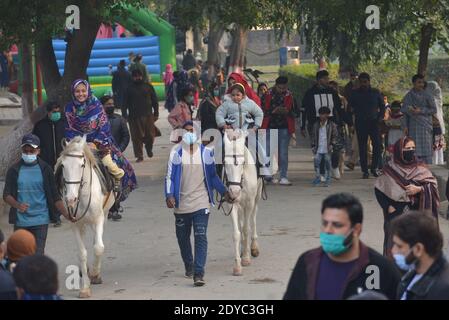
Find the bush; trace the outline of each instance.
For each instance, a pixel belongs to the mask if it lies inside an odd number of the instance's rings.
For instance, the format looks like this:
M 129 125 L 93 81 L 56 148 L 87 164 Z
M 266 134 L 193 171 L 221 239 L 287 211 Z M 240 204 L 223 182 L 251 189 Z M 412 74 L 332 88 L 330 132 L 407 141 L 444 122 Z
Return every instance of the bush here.
M 386 94 L 390 101 L 397 100 L 402 100 L 403 96 L 410 88 L 410 80 L 416 69 L 416 65 L 412 64 L 404 65 L 386 65 L 388 64 L 375 65 L 371 63 L 365 63 L 359 67 L 359 72 L 366 72 L 370 74 L 371 78 L 371 85 Z M 317 64 L 302 64 L 300 65 L 290 65 L 279 68 L 279 74 L 289 77 L 289 85 L 296 99 L 300 102 L 306 90 L 312 86 L 315 81 L 315 75 L 318 69 Z M 340 87 L 344 87 L 349 79 L 343 79 L 338 77 L 339 64 L 330 64 L 328 70 L 330 75 L 330 79 L 337 81 Z

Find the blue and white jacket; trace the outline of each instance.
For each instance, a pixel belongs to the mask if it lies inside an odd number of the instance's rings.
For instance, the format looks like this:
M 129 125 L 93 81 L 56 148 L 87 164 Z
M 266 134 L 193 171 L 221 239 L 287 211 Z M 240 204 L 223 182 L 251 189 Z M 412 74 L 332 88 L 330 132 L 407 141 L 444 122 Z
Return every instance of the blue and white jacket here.
M 175 207 L 178 208 L 180 199 L 182 170 L 182 154 L 183 150 L 181 144 L 173 148 L 170 154 L 165 182 L 165 194 L 166 198 L 173 196 L 176 201 Z M 218 176 L 216 172 L 214 154 L 213 150 L 204 146 L 205 145 L 200 144 L 201 157 L 205 179 L 205 184 L 209 197 L 209 203 L 214 206 L 213 190 L 217 190 L 222 196 L 227 190 L 227 189 Z

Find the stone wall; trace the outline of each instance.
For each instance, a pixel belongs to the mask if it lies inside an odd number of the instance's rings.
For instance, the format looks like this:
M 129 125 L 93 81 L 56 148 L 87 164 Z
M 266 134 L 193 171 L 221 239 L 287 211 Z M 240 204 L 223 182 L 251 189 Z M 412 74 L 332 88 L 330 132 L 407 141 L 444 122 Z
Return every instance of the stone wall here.
M 292 35 L 289 40 L 285 35 L 282 40 L 277 42 L 274 30 L 251 30 L 248 36 L 247 51 L 247 66 L 279 65 L 279 48 L 283 46 L 300 46 L 300 60 L 311 60 L 312 56 L 311 53 L 306 53 L 306 46 L 302 44 L 299 34 Z

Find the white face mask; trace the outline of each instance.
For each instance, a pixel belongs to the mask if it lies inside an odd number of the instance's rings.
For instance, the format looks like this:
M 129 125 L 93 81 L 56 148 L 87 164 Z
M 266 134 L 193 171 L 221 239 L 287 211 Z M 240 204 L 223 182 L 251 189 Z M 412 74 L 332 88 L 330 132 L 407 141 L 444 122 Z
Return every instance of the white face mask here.
M 191 132 L 186 132 L 183 136 L 183 142 L 187 144 L 188 145 L 192 145 L 197 141 L 197 137 L 195 133 Z

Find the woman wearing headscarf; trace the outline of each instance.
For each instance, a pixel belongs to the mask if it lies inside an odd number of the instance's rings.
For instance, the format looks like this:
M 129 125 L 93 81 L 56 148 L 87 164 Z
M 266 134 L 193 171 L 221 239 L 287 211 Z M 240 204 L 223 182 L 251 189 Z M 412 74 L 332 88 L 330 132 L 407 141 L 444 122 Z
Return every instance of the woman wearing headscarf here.
M 12 272 L 17 262 L 24 257 L 34 255 L 37 249 L 37 246 L 35 238 L 33 234 L 27 230 L 23 229 L 18 229 L 10 236 L 7 242 L 6 247 L 7 247 L 6 251 L 5 266 L 6 270 Z
M 109 122 L 106 114 L 99 100 L 93 95 L 89 83 L 85 80 L 79 79 L 74 81 L 71 88 L 72 94 L 72 102 L 68 103 L 65 109 L 65 113 L 67 121 L 65 131 L 66 140 L 70 140 L 77 136 L 81 136 L 86 135 L 87 141 L 98 150 L 98 154 L 103 164 L 114 177 L 116 180 L 116 187 L 121 182 L 121 196 L 120 201 L 124 201 L 132 190 L 136 188 L 137 184 L 136 177 L 133 168 L 117 147 L 112 136 Z
M 244 86 L 246 98 L 253 100 L 260 108 L 261 104 L 261 100 L 257 94 L 248 83 L 244 77 L 243 75 L 234 72 L 229 75 L 228 80 L 228 89 L 226 93 L 224 101 L 225 100 L 231 100 L 231 99 L 230 95 L 232 90 L 232 86 L 237 83 L 238 83 Z
M 418 210 L 427 214 L 431 214 L 438 222 L 439 196 L 437 182 L 435 178 L 425 164 L 418 160 L 415 154 L 416 146 L 414 141 L 409 137 L 401 137 L 395 144 L 393 150 L 393 157 L 383 168 L 383 174 L 377 178 L 375 185 L 375 194 L 378 202 L 383 209 L 384 219 L 384 246 L 383 255 L 391 257 L 392 240 L 390 233 L 390 226 L 393 219 L 411 210 Z
M 164 83 L 166 88 L 174 81 L 173 68 L 171 64 L 167 64 L 166 67 L 166 69 L 163 75 L 163 77 Z
M 426 84 L 425 91 L 429 93 L 432 98 L 434 99 L 437 111 L 433 118 L 433 164 L 441 165 L 444 164 L 444 150 L 446 146 L 444 137 L 445 133 L 445 125 L 443 115 L 443 100 L 441 88 L 436 81 L 427 81 Z

